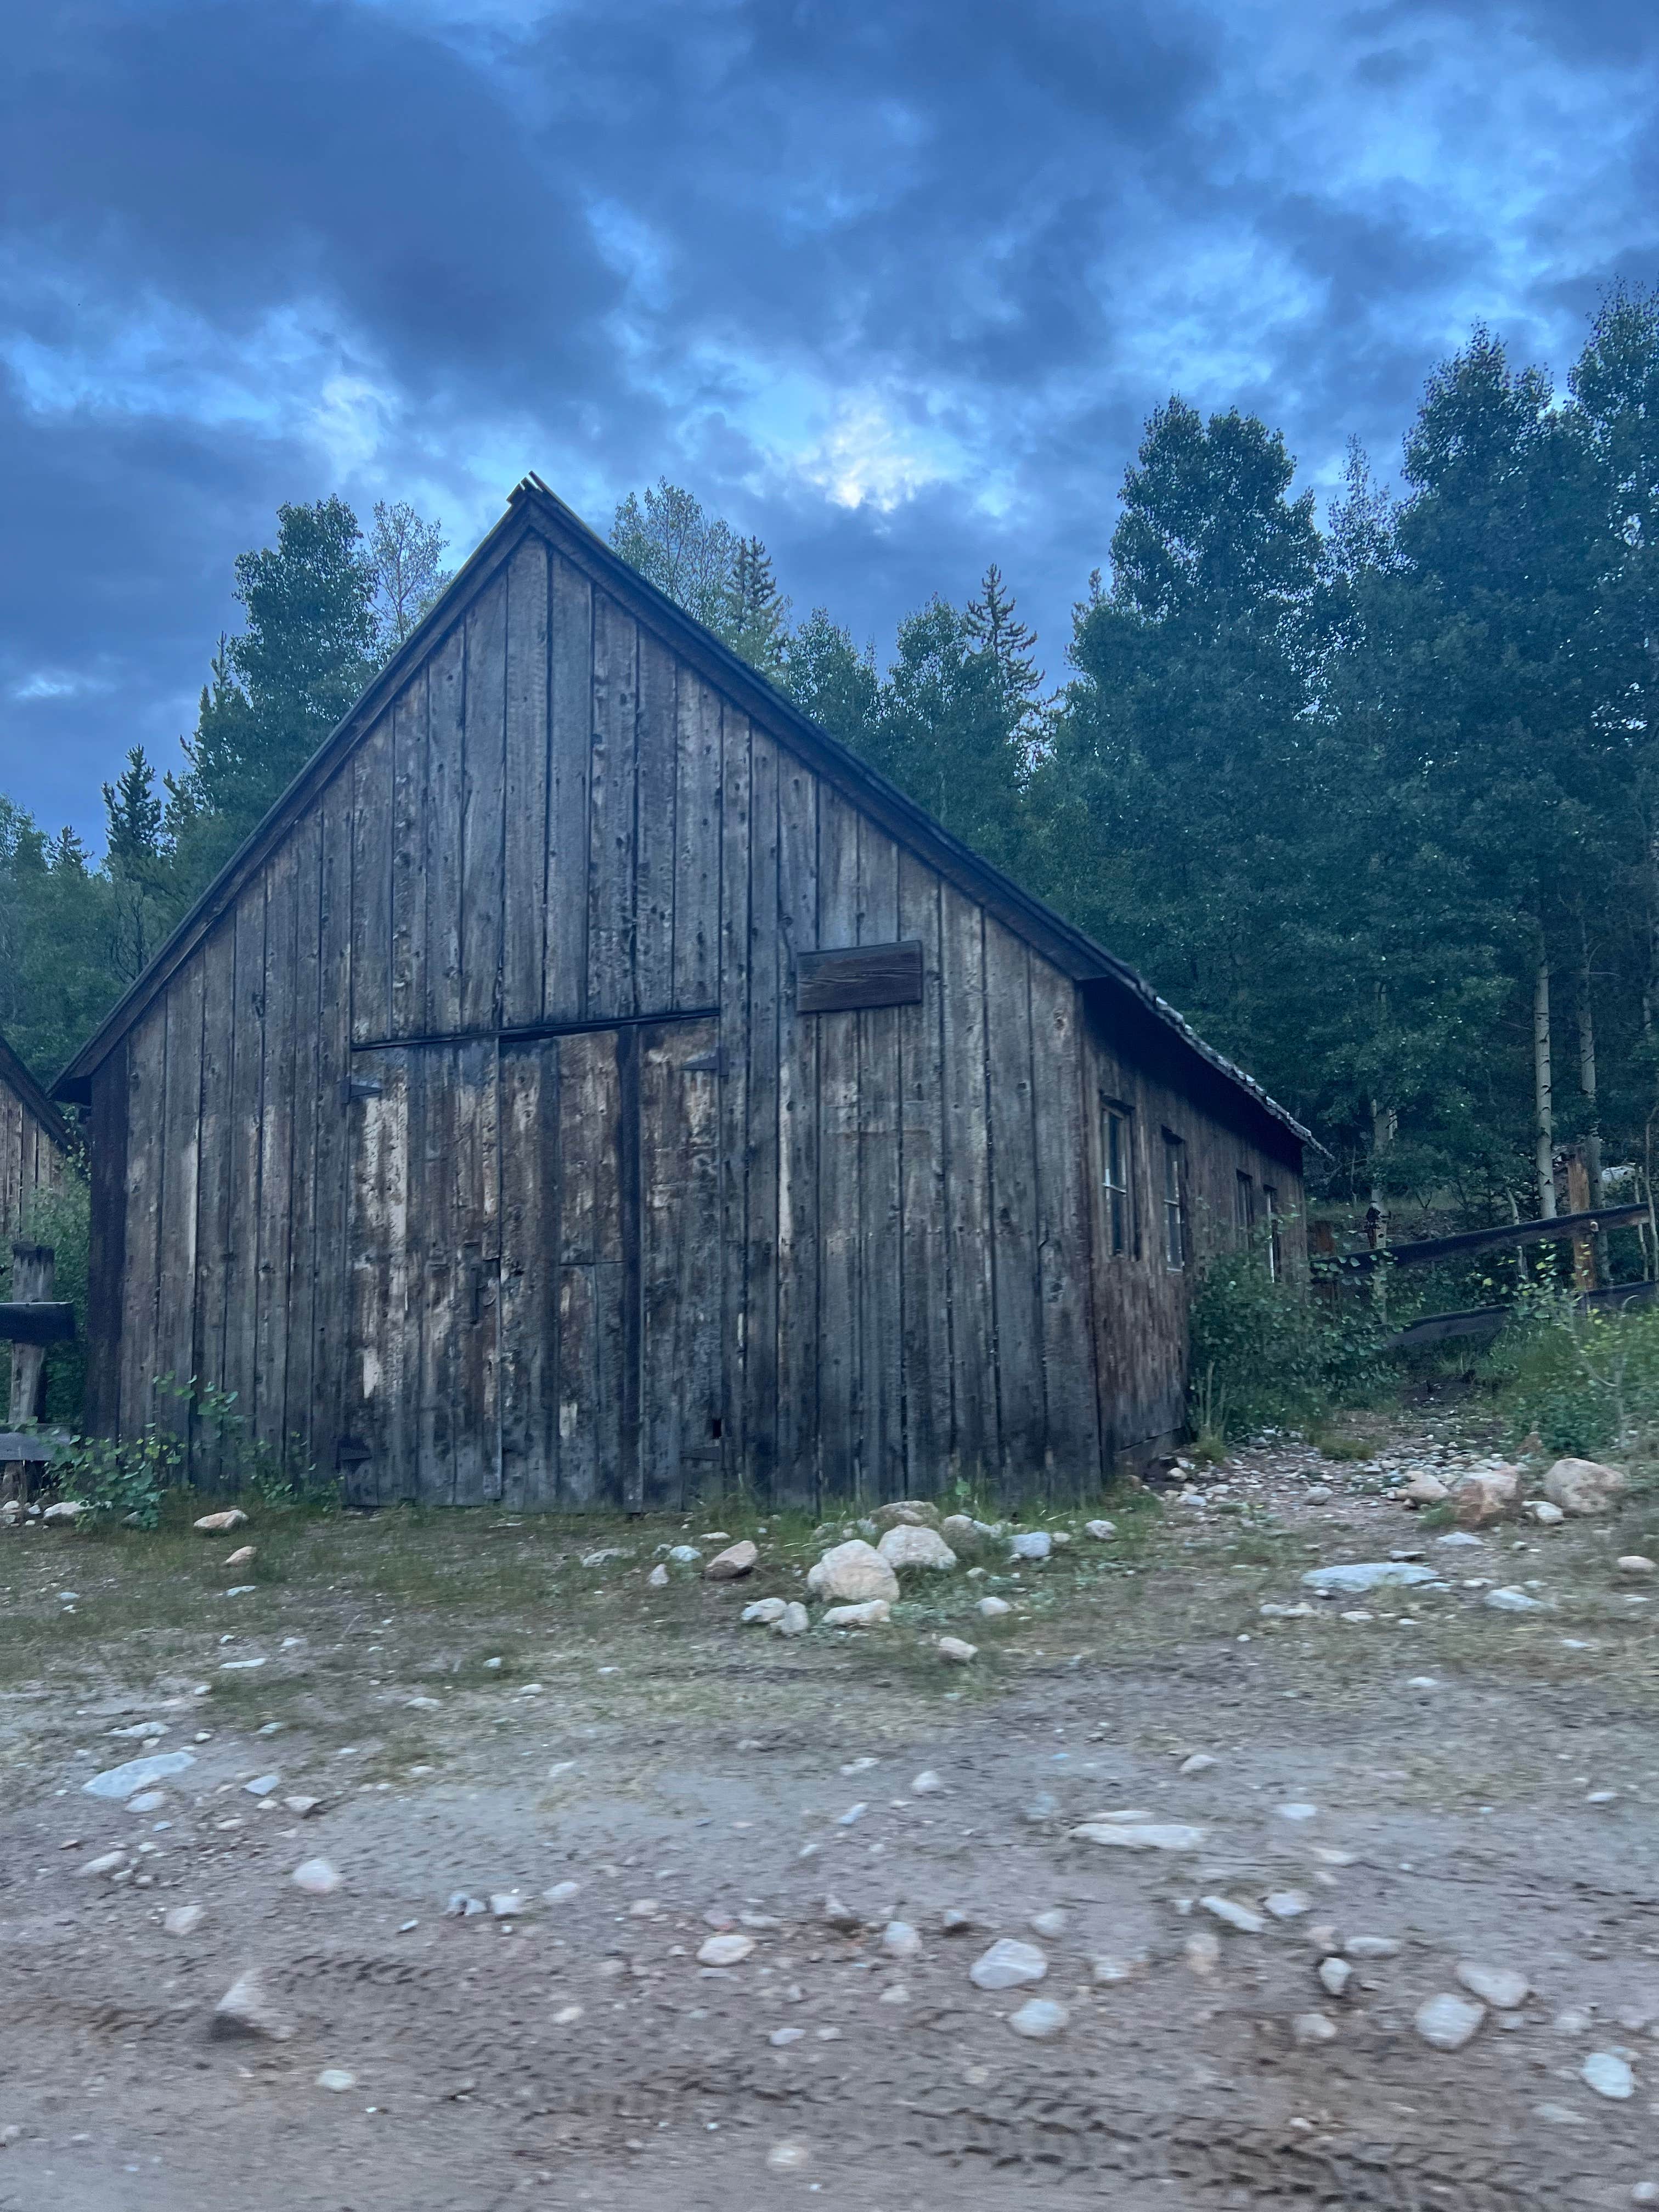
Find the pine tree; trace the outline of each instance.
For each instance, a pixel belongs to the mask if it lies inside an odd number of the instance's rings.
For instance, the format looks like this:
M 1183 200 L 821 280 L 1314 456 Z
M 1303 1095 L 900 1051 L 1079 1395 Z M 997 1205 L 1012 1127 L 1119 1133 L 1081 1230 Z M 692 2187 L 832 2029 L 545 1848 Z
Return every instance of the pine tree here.
M 783 673 L 785 641 L 787 636 L 789 603 L 778 590 L 770 557 L 759 537 L 738 538 L 734 543 L 717 631 L 725 642 L 769 679 L 780 681 Z
M 1037 696 L 1044 679 L 1033 655 L 1036 635 L 1017 617 L 1014 597 L 1006 590 L 1000 566 L 994 562 L 988 565 L 977 598 L 969 602 L 963 613 L 963 633 L 976 650 L 988 658 L 996 669 L 1005 700 L 1018 717 L 1024 734 L 1034 738 L 1041 718 Z
M 156 793 L 155 770 L 142 745 L 135 745 L 127 752 L 125 769 L 115 785 L 106 782 L 101 787 L 106 816 L 106 854 L 111 869 L 136 878 L 153 870 L 161 857 L 162 801 Z

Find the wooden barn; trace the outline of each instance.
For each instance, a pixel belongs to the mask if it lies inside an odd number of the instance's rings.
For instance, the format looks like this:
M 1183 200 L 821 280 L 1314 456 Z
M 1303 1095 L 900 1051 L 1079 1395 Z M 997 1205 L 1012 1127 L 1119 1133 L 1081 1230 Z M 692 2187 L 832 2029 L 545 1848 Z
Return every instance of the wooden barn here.
M 74 1140 L 60 1111 L 4 1038 L 0 1035 L 0 1238 L 8 1243 L 29 1224 L 37 1196 L 58 1189 Z
M 947 834 L 628 567 L 533 477 L 428 615 L 65 1073 L 56 1095 L 86 1107 L 93 1168 L 92 1423 L 116 1433 L 152 1417 L 155 1377 L 194 1376 L 232 1392 L 266 1438 L 293 1438 L 361 1499 L 658 1509 L 729 1492 L 801 1504 L 938 1492 L 960 1479 L 1004 1494 L 1085 1495 L 1110 1465 L 1170 1447 L 1182 1426 L 1188 1287 L 1213 1243 L 1270 1220 L 1280 1265 L 1300 1264 L 1302 1129 L 1118 962 Z

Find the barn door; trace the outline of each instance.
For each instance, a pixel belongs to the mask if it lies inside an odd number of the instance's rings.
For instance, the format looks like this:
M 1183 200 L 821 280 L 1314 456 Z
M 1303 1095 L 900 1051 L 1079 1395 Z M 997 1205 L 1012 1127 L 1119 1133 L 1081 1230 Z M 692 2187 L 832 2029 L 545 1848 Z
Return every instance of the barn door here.
M 502 1045 L 501 1273 L 502 1494 L 510 1504 L 648 1507 L 676 1504 L 720 1475 L 725 1448 L 720 1336 L 716 1036 L 713 1020 L 604 1030 Z
M 347 1104 L 352 1124 L 350 1324 L 338 1459 L 352 1494 L 369 1499 L 468 1504 L 499 1494 L 498 1291 L 501 1247 L 497 1054 L 494 1039 L 356 1054 Z

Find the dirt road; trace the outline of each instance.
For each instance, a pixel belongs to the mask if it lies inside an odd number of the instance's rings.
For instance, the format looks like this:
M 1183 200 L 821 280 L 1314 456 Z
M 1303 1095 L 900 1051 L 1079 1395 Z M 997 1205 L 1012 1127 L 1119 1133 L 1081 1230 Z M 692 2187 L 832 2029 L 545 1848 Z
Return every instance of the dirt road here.
M 1659 1516 L 1488 1531 L 1462 1547 L 1376 1493 L 1437 1440 L 1398 1434 L 1384 1462 L 1334 1468 L 1295 1446 L 1247 1455 L 1203 1500 L 1108 1499 L 1119 1534 L 1015 1569 L 995 1545 L 981 1576 L 933 1576 L 885 1632 L 783 1639 L 738 1619 L 755 1597 L 800 1595 L 811 1533 L 724 1508 L 726 1532 L 757 1536 L 762 1565 L 742 1583 L 645 1585 L 657 1547 L 710 1535 L 702 1526 L 260 1515 L 238 1537 L 1 1533 L 0 1853 L 0 2205 L 10 2212 L 477 2212 L 520 2202 L 620 2208 L 808 2203 L 868 2212 L 1024 2202 L 1124 2208 L 1336 2204 L 1503 2210 L 1622 2204 L 1659 2174 L 1659 1650 L 1648 1594 L 1616 1574 L 1616 1554 L 1658 1548 Z M 1413 2020 L 1462 1963 L 1519 1971 L 1530 1992 L 1450 2052 L 1425 2043 Z M 1446 1585 L 1310 1600 L 1306 1570 L 1415 1550 Z M 91 1776 L 151 1751 L 191 1756 L 132 1803 L 87 1794 Z M 998 1992 L 975 1987 L 971 1965 L 1005 1936 L 1043 1954 L 1042 1981 Z M 1200 1832 L 1182 1848 L 1132 1850 L 1071 1833 L 1098 1814 Z M 252 1969 L 270 2034 L 216 2034 L 215 2005 Z M 1034 1996 L 1069 2015 L 1052 2040 L 1024 2039 L 1008 2019 Z M 1622 2064 L 1632 2094 L 1609 2100 L 1584 2079 L 1593 2053 Z M 1487 1589 L 1531 1584 L 1539 1611 L 1494 1611 Z M 723 1967 L 696 1955 L 720 1931 L 754 1947 Z M 980 1646 L 966 1668 L 937 1659 L 943 1629 Z M 339 1881 L 319 1895 L 291 1877 L 320 1858 Z M 1333 1995 L 1319 1962 L 1346 1953 L 1351 1979 Z

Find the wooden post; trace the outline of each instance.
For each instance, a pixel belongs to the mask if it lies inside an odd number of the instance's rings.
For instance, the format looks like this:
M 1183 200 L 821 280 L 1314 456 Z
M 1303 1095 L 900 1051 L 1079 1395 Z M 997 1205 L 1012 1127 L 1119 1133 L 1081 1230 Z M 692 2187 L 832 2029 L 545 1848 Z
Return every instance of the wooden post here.
M 46 1350 L 43 1345 L 15 1343 L 11 1347 L 9 1426 L 14 1432 L 38 1419 Z M 55 1281 L 55 1249 L 50 1246 L 19 1242 L 13 1243 L 12 1298 L 18 1303 L 51 1300 Z M 11 1461 L 0 1468 L 0 1496 L 27 1495 L 29 1461 Z
M 1589 1212 L 1593 1205 L 1589 1165 L 1583 1152 L 1576 1149 L 1565 1155 L 1569 1213 Z M 1597 1288 L 1597 1271 L 1594 1238 L 1578 1235 L 1572 1239 L 1574 1288 L 1582 1292 Z

